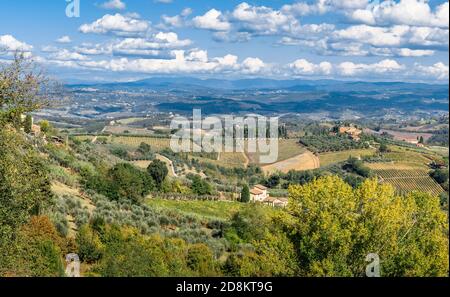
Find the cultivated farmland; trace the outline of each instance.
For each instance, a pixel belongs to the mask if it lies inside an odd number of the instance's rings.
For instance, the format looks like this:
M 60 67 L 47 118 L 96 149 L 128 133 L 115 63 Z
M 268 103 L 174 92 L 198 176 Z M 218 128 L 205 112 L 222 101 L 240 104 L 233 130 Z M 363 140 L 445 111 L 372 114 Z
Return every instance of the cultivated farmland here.
M 134 137 L 132 136 L 114 136 L 111 140 L 112 143 L 125 145 L 131 147 L 138 148 L 141 143 L 145 143 L 150 145 L 153 150 L 158 152 L 170 147 L 170 139 L 168 138 L 149 137 L 139 136 Z
M 278 148 L 278 162 L 286 160 L 297 156 L 302 154 L 306 152 L 306 148 L 299 144 L 297 139 L 279 139 Z M 248 140 L 245 143 L 245 148 L 246 154 L 251 164 L 260 164 L 260 155 L 267 155 L 269 154 L 262 153 L 258 150 L 257 152 L 248 152 Z
M 388 183 L 392 185 L 400 192 L 405 193 L 417 190 L 429 193 L 436 196 L 444 191 L 441 186 L 430 177 L 426 168 L 405 163 L 400 163 L 392 162 L 390 163 L 377 163 L 367 164 L 367 166 L 373 170 L 383 183 Z
M 319 155 L 320 163 L 322 167 L 341 162 L 345 161 L 350 157 L 360 157 L 373 155 L 376 151 L 373 149 L 357 149 L 353 150 L 341 151 L 337 152 L 323 153 Z
M 269 173 L 280 172 L 286 173 L 291 170 L 295 170 L 299 171 L 316 169 L 320 167 L 320 162 L 318 158 L 312 153 L 306 150 L 306 152 L 291 158 L 272 164 L 261 167 L 265 173 Z

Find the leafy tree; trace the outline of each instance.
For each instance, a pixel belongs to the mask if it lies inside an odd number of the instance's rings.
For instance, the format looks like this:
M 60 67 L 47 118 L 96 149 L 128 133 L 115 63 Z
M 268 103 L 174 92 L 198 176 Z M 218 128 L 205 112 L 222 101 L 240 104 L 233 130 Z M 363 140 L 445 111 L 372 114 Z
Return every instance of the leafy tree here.
M 46 77 L 45 75 L 31 60 L 27 59 L 23 53 L 17 52 L 12 63 L 0 64 L 0 123 L 10 123 L 16 128 L 21 127 L 21 115 L 29 113 L 47 106 L 51 103 L 50 96 L 51 91 L 55 90 L 57 85 Z
M 263 238 L 267 228 L 268 231 L 272 227 L 270 223 L 270 218 L 268 214 L 263 207 L 256 205 L 251 205 L 251 207 L 246 208 L 243 210 L 234 214 L 231 221 L 231 227 L 242 240 L 249 242 L 252 240 L 259 240 Z
M 24 138 L 11 129 L 0 129 L 0 223 L 0 245 L 3 243 L 8 244 L 8 238 L 12 239 L 19 226 L 27 222 L 30 216 L 40 214 L 43 207 L 50 204 L 53 196 L 50 187 L 50 182 L 47 168 L 39 157 L 35 152 L 32 146 L 26 142 Z
M 211 185 L 205 180 L 200 177 L 199 175 L 195 175 L 193 178 L 191 188 L 193 193 L 200 195 L 212 195 L 213 193 L 213 189 Z
M 109 196 L 116 200 L 123 201 L 129 200 L 135 203 L 140 202 L 143 198 L 153 187 L 153 180 L 142 171 L 130 164 L 126 163 L 119 163 L 109 170 L 108 177 L 110 183 Z
M 349 157 L 346 163 L 345 165 L 344 163 L 343 169 L 357 174 L 363 177 L 370 177 L 372 174 L 370 168 L 366 167 L 362 161 L 357 159 L 353 157 Z
M 246 203 L 248 203 L 250 200 L 250 190 L 248 185 L 246 184 L 245 184 L 242 189 L 241 194 L 241 202 Z
M 62 255 L 67 253 L 67 242 L 59 236 L 55 228 L 47 216 L 32 216 L 29 221 L 18 230 L 17 236 L 14 242 L 9 249 L 11 252 L 9 264 L 0 266 L 0 274 L 6 274 L 10 276 L 18 276 L 51 277 L 64 276 L 64 269 L 62 259 Z M 6 251 L 3 247 L 1 250 L 4 257 Z
M 150 145 L 146 143 L 142 142 L 139 146 L 137 150 L 137 152 L 143 156 L 143 157 L 151 159 L 154 158 L 154 154 Z
M 107 277 L 159 277 L 171 275 L 169 266 L 175 261 L 179 261 L 181 257 L 174 257 L 174 255 L 165 254 L 164 239 L 157 235 L 150 237 L 140 235 L 137 230 L 130 228 L 121 228 L 114 226 L 109 229 L 105 235 L 105 250 L 104 255 L 99 265 L 98 269 L 101 275 Z
M 295 246 L 300 274 L 306 276 L 360 276 L 365 274 L 365 257 L 370 253 L 378 253 L 382 261 L 381 276 L 440 276 L 447 275 L 448 267 L 448 238 L 446 232 L 448 225 L 445 215 L 440 208 L 439 199 L 426 194 L 414 193 L 404 196 L 397 196 L 392 186 L 379 184 L 375 179 L 369 179 L 363 182 L 360 187 L 353 189 L 338 177 L 331 176 L 321 178 L 302 186 L 290 186 L 289 211 L 293 216 L 285 219 L 285 225 Z
M 156 159 L 148 166 L 147 170 L 148 174 L 152 177 L 155 182 L 157 187 L 161 189 L 162 184 L 168 174 L 168 169 L 165 163 L 159 160 L 160 159 Z
M 41 130 L 44 134 L 48 134 L 52 132 L 53 130 L 53 128 L 51 124 L 46 120 L 43 120 L 39 122 L 39 127 L 40 125 Z
M 380 143 L 379 150 L 380 153 L 386 153 L 390 151 L 386 143 L 385 142 L 381 142 L 383 143 Z
M 33 119 L 31 115 L 26 115 L 26 117 L 24 123 L 24 132 L 28 134 L 31 133 L 32 129 Z
M 277 187 L 280 183 L 281 179 L 279 175 L 277 174 L 272 174 L 268 179 L 266 183 L 265 183 L 267 187 L 272 188 L 273 188 Z
M 216 265 L 213 254 L 209 248 L 204 244 L 192 244 L 188 249 L 187 257 L 186 262 L 187 266 L 199 276 L 214 276 L 218 274 Z
M 99 260 L 103 253 L 104 248 L 96 232 L 88 225 L 83 225 L 78 231 L 77 235 L 76 240 L 78 247 L 78 254 L 81 261 L 88 263 L 92 263 Z
M 110 149 L 111 154 L 112 154 L 122 159 L 127 160 L 129 155 L 127 150 L 125 148 L 121 147 L 114 147 Z
M 223 268 L 226 274 L 230 276 L 291 276 L 296 274 L 297 268 L 296 256 L 293 244 L 288 237 L 283 231 L 278 223 L 278 217 L 272 215 L 263 207 L 256 205 L 237 213 L 233 216 L 230 228 L 225 233 L 225 237 L 235 244 L 234 250 L 228 258 Z M 241 248 L 243 243 L 251 244 L 251 248 Z
M 448 181 L 449 179 L 449 174 L 448 170 L 444 169 L 438 169 L 431 171 L 430 175 L 437 183 L 442 184 Z

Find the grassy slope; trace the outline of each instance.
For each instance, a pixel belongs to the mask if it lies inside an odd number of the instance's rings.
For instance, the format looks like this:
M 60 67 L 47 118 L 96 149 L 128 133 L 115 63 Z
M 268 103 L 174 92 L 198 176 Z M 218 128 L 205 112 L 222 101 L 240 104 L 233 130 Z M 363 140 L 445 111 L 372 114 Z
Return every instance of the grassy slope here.
M 376 150 L 372 149 L 358 149 L 354 150 L 349 150 L 337 152 L 328 153 L 324 153 L 319 155 L 320 163 L 322 167 L 336 163 L 342 162 L 346 160 L 351 156 L 355 157 L 362 156 L 369 156 L 374 154 Z
M 198 216 L 202 218 L 211 219 L 229 220 L 235 213 L 249 207 L 254 207 L 254 204 L 246 204 L 238 202 L 212 201 L 182 201 L 172 200 L 152 199 L 148 199 L 147 204 L 152 207 L 166 209 L 176 210 L 185 214 L 189 214 Z M 266 207 L 267 210 L 272 212 L 279 211 L 270 207 Z

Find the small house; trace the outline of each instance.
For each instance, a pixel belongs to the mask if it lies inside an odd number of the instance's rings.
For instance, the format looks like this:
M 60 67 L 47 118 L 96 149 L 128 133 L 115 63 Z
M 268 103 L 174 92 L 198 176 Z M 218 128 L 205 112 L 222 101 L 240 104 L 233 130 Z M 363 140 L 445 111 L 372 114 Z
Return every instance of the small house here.
M 263 202 L 266 198 L 270 197 L 269 196 L 267 192 L 267 188 L 264 186 L 257 184 L 259 185 L 255 185 L 250 191 L 250 200 L 254 202 L 258 202 L 256 201 Z

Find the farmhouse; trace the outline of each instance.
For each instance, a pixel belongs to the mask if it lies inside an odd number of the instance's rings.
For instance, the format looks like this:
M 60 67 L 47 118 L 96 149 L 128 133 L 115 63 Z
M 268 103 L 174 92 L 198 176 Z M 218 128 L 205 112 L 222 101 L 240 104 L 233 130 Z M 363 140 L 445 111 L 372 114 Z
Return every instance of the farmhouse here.
M 360 139 L 360 135 L 362 134 L 362 130 L 359 129 L 355 127 L 339 127 L 339 134 L 346 134 L 351 138 L 356 141 L 359 141 Z
M 253 187 L 250 191 L 250 200 L 253 202 L 258 202 L 274 207 L 286 207 L 288 203 L 288 199 L 284 198 L 280 198 L 270 197 L 270 196 L 267 192 L 268 189 L 264 186 L 258 184 Z
M 274 207 L 279 207 L 283 208 L 287 206 L 288 204 L 288 199 L 286 198 L 282 198 L 268 197 L 262 202 L 265 204 Z
M 255 185 L 250 191 L 250 200 L 254 202 L 263 202 L 266 198 L 270 197 L 269 196 L 267 192 L 267 188 L 263 186 L 258 184 L 259 185 Z

